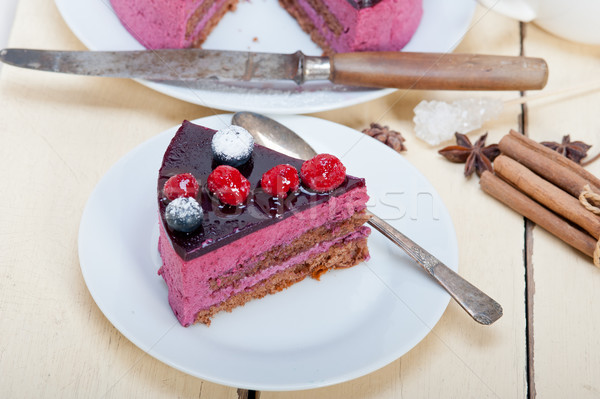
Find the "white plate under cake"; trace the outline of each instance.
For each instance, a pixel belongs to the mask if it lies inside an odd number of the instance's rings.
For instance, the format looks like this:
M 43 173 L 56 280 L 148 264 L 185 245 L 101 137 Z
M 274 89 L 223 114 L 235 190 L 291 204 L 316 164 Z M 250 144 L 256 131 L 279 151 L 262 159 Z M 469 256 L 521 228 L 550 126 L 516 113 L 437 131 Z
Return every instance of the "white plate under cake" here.
M 200 324 L 182 328 L 169 305 L 167 285 L 157 273 L 162 263 L 158 254 L 157 191 L 156 171 L 160 168 L 164 152 L 179 126 L 174 127 L 138 146 L 115 164 L 100 181 L 90 196 L 82 216 L 79 235 L 79 253 L 82 273 L 91 295 L 108 320 L 126 337 L 146 353 L 181 371 L 209 381 L 231 386 L 261 390 L 294 390 L 320 387 L 342 382 L 365 375 L 396 360 L 420 342 L 438 322 L 449 302 L 449 295 L 430 278 L 401 250 L 375 230 L 369 237 L 370 260 L 348 269 L 329 271 L 318 281 L 309 278 L 281 292 L 216 315 L 210 327 Z M 399 154 L 383 144 L 349 128 L 321 119 L 299 116 L 283 116 L 274 118 L 301 135 L 316 151 L 332 153 L 344 162 L 348 174 L 365 178 L 370 196 L 368 208 L 406 234 L 453 269 L 457 271 L 458 257 L 456 237 L 449 214 L 435 190 L 423 176 Z M 191 122 L 217 130 L 230 124 L 231 115 L 218 115 Z M 389 166 L 388 172 L 381 172 L 381 163 Z

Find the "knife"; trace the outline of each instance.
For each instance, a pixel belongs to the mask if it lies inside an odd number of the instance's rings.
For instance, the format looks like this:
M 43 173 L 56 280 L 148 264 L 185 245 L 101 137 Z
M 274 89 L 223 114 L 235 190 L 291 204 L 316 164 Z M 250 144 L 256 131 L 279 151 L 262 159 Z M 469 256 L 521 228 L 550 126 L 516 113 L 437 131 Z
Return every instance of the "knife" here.
M 536 58 L 471 54 L 396 52 L 372 52 L 338 53 L 330 57 L 308 56 L 299 51 L 289 54 L 193 49 L 173 49 L 126 51 L 61 51 L 26 49 L 2 49 L 0 53 L 0 61 L 14 66 L 37 70 L 82 75 L 169 81 L 190 81 L 205 80 L 221 82 L 234 81 L 264 81 L 291 80 L 300 85 L 307 81 L 328 80 L 336 84 L 367 87 L 432 90 L 536 90 L 544 87 L 548 77 L 548 68 L 544 59 Z

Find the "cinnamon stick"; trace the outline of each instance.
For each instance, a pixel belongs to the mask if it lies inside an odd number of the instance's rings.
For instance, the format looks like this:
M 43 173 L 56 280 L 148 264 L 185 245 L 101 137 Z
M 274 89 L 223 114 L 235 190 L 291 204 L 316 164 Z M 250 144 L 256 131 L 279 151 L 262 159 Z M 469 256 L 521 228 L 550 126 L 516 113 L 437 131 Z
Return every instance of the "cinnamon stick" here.
M 497 175 L 517 188 L 531 198 L 584 229 L 598 240 L 600 237 L 600 218 L 589 211 L 582 206 L 578 199 L 540 177 L 521 164 L 505 155 L 499 155 L 494 162 L 494 169 Z
M 576 163 L 566 158 L 544 146 L 512 130 L 510 133 L 502 138 L 499 143 L 499 147 L 500 151 L 517 161 L 542 177 L 576 197 L 580 195 L 585 185 L 589 184 L 596 192 L 600 192 L 600 180 Z
M 553 150 L 539 143 L 516 131 L 511 129 L 509 134 L 513 136 L 525 146 L 535 149 L 545 156 L 551 159 L 560 165 L 571 170 L 589 182 L 595 189 L 600 190 L 600 180 L 594 175 L 577 163 Z
M 596 241 L 592 236 L 574 227 L 566 221 L 518 190 L 489 171 L 485 171 L 480 178 L 480 185 L 482 190 L 546 230 L 574 248 L 591 257 L 593 257 Z

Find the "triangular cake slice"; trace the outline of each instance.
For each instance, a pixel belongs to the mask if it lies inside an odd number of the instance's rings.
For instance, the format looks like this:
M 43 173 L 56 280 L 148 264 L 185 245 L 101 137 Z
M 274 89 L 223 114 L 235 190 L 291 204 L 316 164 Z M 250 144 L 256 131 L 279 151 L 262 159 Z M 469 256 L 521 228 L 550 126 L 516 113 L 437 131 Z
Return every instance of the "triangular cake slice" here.
M 261 179 L 264 173 L 278 165 L 287 164 L 300 171 L 304 161 L 290 157 L 262 146 L 255 144 L 249 160 L 236 167 L 251 185 L 249 195 L 242 204 L 235 206 L 224 204 L 209 189 L 207 182 L 209 175 L 220 165 L 213 155 L 211 144 L 216 131 L 184 121 L 165 152 L 157 183 L 160 231 L 159 248 L 163 263 L 159 273 L 167 283 L 169 302 L 179 322 L 185 327 L 197 322 L 209 325 L 213 316 L 223 310 L 229 311 L 253 299 L 277 292 L 310 276 L 318 279 L 321 274 L 331 269 L 350 267 L 368 259 L 367 238 L 371 230 L 364 225 L 368 218 L 365 213 L 368 197 L 364 179 L 347 175 L 339 186 L 328 192 L 315 192 L 303 183 L 284 198 L 270 195 L 261 186 Z M 201 208 L 200 225 L 190 232 L 176 231 L 164 215 L 171 201 L 165 192 L 165 184 L 170 177 L 187 173 L 192 174 L 197 181 L 199 189 L 191 195 Z

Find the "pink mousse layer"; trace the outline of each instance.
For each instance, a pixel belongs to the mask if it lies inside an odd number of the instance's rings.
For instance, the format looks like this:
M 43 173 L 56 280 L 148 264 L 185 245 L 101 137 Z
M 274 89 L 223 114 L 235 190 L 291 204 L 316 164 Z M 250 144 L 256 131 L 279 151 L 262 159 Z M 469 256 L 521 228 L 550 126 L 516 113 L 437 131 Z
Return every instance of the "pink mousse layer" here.
M 327 202 L 294 215 L 268 227 L 242 237 L 231 244 L 217 249 L 202 256 L 186 262 L 181 259 L 173 249 L 162 223 L 160 225 L 159 251 L 164 263 L 158 273 L 164 278 L 168 287 L 168 300 L 175 314 L 182 326 L 187 326 L 193 323 L 198 312 L 221 302 L 232 295 L 242 291 L 271 276 L 308 258 L 325 251 L 338 242 L 366 237 L 371 229 L 365 226 L 348 236 L 315 246 L 308 251 L 298 255 L 281 264 L 273 266 L 241 280 L 234 285 L 225 287 L 215 291 L 210 287 L 210 280 L 234 272 L 240 268 L 247 266 L 247 261 L 253 256 L 264 253 L 274 247 L 287 244 L 308 231 L 323 225 L 328 226 L 350 217 L 356 212 L 363 210 L 368 199 L 365 187 L 360 187 L 337 197 L 333 197 Z
M 327 0 L 327 6 L 341 24 L 346 27 L 346 31 L 338 36 L 329 30 L 322 17 L 316 13 L 307 0 L 298 0 L 298 4 L 308 14 L 321 35 L 325 37 L 331 48 L 336 52 L 371 51 L 399 51 L 409 42 L 419 25 L 423 13 L 422 0 L 383 0 L 371 7 L 356 9 L 346 0 Z
M 194 0 L 110 0 L 116 14 L 125 28 L 144 46 L 151 49 L 166 48 L 183 48 L 190 47 L 198 32 L 202 30 L 206 23 L 225 2 L 225 0 L 216 0 L 203 15 L 192 34 L 186 37 L 186 28 L 188 21 L 196 9 L 201 8 L 204 1 Z

